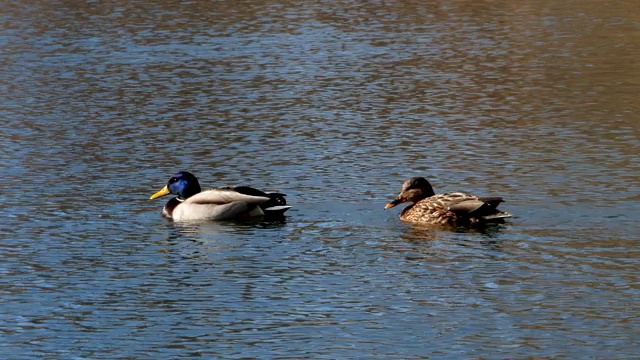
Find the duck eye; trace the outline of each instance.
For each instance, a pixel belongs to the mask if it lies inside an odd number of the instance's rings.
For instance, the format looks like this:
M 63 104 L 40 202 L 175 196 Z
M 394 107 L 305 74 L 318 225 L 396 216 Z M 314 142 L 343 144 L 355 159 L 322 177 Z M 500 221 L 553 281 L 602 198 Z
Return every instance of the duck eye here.
M 177 182 L 177 179 L 175 178 L 171 178 L 169 181 L 170 184 Z

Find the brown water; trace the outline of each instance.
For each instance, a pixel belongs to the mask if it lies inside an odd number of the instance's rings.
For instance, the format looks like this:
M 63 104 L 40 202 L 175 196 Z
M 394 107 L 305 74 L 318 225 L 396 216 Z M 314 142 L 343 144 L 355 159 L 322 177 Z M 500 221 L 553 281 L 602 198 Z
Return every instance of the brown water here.
M 0 225 L 0 357 L 8 359 L 59 358 L 95 359 L 188 358 L 636 358 L 640 348 L 639 154 L 640 17 L 634 2 L 526 1 L 377 2 L 127 1 L 77 3 L 8 1 L 0 10 L 0 105 L 3 176 L 0 198 L 5 214 Z M 176 170 L 192 170 L 205 185 L 245 184 L 286 192 L 292 206 L 285 224 L 173 224 L 159 217 L 163 202 L 147 200 Z M 502 209 L 517 215 L 506 224 L 483 231 L 432 231 L 399 222 L 397 210 L 382 210 L 407 178 L 418 175 L 429 177 L 437 191 L 464 191 L 505 197 Z

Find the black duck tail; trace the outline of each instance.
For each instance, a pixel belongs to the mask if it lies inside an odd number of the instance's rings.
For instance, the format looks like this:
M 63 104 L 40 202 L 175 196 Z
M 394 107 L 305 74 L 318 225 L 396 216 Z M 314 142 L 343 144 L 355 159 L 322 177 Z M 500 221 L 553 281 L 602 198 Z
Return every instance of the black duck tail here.
M 265 213 L 265 215 L 273 215 L 275 216 L 282 215 L 292 206 L 287 206 L 286 204 L 285 194 L 275 192 L 271 193 L 267 193 L 257 189 L 247 186 L 237 186 L 233 190 L 246 195 L 267 197 L 271 199 L 261 204 L 260 203 L 260 207 Z

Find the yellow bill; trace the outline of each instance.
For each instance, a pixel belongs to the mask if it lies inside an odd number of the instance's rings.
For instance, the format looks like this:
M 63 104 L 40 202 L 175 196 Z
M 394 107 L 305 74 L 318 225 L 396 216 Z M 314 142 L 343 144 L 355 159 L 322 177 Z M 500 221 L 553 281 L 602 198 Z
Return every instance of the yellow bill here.
M 151 196 L 150 199 L 154 199 L 165 196 L 169 194 L 170 194 L 170 189 L 169 191 L 168 186 L 164 186 L 162 189 Z

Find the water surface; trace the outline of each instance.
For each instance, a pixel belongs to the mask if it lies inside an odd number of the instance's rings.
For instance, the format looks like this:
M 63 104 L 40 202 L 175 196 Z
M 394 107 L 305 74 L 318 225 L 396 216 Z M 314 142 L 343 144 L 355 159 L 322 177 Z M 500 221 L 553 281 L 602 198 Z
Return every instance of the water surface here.
M 0 104 L 3 176 L 0 199 L 5 213 L 0 224 L 0 354 L 4 359 L 61 358 L 94 359 L 157 358 L 636 358 L 639 350 L 639 242 L 640 186 L 638 101 L 640 24 L 633 4 L 603 5 L 576 1 L 533 4 L 524 1 L 378 2 L 322 1 L 318 2 L 192 1 L 86 3 L 9 1 L 0 11 Z M 244 184 L 287 193 L 291 208 L 284 223 L 212 223 L 174 224 L 159 217 L 163 202 L 147 200 L 179 169 L 194 172 L 205 186 Z M 465 191 L 506 198 L 502 209 L 517 215 L 507 223 L 480 231 L 436 231 L 399 222 L 397 209 L 382 210 L 387 201 L 397 195 L 403 181 L 418 174 L 429 178 L 437 191 Z

